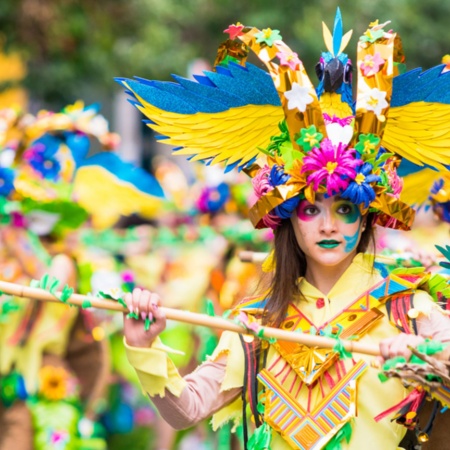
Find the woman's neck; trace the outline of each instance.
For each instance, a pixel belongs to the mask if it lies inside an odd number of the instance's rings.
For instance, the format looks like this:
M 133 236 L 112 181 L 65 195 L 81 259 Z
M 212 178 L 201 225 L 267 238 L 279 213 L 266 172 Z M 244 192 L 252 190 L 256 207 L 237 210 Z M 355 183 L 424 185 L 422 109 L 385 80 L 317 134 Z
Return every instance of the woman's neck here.
M 352 252 L 347 258 L 338 265 L 330 266 L 319 264 L 311 260 L 307 261 L 307 268 L 305 276 L 306 281 L 307 281 L 325 295 L 327 295 L 338 281 L 350 265 L 356 253 Z

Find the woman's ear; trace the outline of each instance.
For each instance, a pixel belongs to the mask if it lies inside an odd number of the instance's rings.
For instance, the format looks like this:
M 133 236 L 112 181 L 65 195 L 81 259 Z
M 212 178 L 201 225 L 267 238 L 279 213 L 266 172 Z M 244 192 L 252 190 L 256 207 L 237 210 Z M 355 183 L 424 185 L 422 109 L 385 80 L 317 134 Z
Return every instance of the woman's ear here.
M 361 227 L 362 231 L 365 231 L 366 227 L 367 219 L 367 215 L 363 217 L 362 221 L 362 225 Z

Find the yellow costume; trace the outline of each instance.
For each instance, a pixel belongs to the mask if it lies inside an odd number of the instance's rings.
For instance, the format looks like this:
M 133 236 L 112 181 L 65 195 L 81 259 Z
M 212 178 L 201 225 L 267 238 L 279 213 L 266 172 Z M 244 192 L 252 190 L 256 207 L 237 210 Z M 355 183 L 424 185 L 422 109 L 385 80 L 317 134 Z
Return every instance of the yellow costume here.
M 395 449 L 405 433 L 405 428 L 386 418 L 377 423 L 373 417 L 400 402 L 408 393 L 397 379 L 382 385 L 377 375 L 378 371 L 368 366 L 357 382 L 357 415 L 352 421 L 353 433 L 349 444 L 342 442 L 342 448 L 346 450 L 359 449 Z M 372 268 L 372 258 L 366 255 L 358 254 L 350 266 L 327 296 L 323 294 L 303 279 L 300 284 L 300 290 L 305 298 L 294 303 L 310 321 L 318 327 L 336 316 L 350 303 L 383 279 L 379 273 Z M 137 349 L 127 346 L 128 357 L 136 369 L 143 387 L 152 396 L 159 394 L 163 397 L 165 388 L 178 397 L 186 386 L 186 382 L 179 376 L 170 360 L 165 353 L 166 348 L 159 342 L 150 349 Z M 242 387 L 244 378 L 244 356 L 238 334 L 225 331 L 218 346 L 210 359 L 215 361 L 223 354 L 227 354 L 227 367 L 220 390 L 226 390 Z M 388 320 L 384 305 L 379 310 L 385 315 L 359 340 L 366 343 L 376 343 L 383 339 L 400 333 Z M 232 418 L 240 418 L 242 410 L 242 400 L 239 398 L 213 416 L 213 424 L 216 428 Z M 436 306 L 429 295 L 422 291 L 417 291 L 414 296 L 414 308 L 419 311 L 428 311 Z M 323 399 L 322 389 L 328 389 L 322 377 L 311 390 L 310 404 L 312 408 Z M 292 391 L 292 386 L 296 383 L 294 370 L 285 370 L 281 378 L 284 388 Z M 286 450 L 292 447 L 277 433 L 273 431 L 272 450 Z M 295 401 L 306 409 L 308 389 L 299 388 Z M 266 368 L 270 368 L 280 356 L 275 347 L 271 346 L 267 359 Z M 352 360 L 342 360 L 327 371 L 333 378 L 336 374 L 336 369 L 342 370 L 342 363 L 349 369 L 352 364 Z M 352 356 L 355 362 L 362 361 L 369 362 L 370 357 L 356 354 Z M 366 441 L 370 435 L 370 444 Z

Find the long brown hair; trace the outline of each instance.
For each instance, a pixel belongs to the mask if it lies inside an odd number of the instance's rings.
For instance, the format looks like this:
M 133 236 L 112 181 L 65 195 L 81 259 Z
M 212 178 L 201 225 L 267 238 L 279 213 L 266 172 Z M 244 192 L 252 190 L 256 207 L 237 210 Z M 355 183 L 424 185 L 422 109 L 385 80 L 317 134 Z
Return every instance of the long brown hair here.
M 297 280 L 301 277 L 305 276 L 307 266 L 305 254 L 301 249 L 297 242 L 292 224 L 290 219 L 286 219 L 279 225 L 275 231 L 274 248 L 274 259 L 275 269 L 272 277 L 269 283 L 268 295 L 269 299 L 265 308 L 265 312 L 263 320 L 263 324 L 274 326 L 279 326 L 286 314 L 288 306 L 295 296 L 301 295 L 297 286 Z M 357 252 L 365 252 L 371 243 L 375 253 L 375 241 L 373 225 L 373 214 L 369 213 L 367 217 L 366 226 L 361 235 L 360 241 L 357 248 Z

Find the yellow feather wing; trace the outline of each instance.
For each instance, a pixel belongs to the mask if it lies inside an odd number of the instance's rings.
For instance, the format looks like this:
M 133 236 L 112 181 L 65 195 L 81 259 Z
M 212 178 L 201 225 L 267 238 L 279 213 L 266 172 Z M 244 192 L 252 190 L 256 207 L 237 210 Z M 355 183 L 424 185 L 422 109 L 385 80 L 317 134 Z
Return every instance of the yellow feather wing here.
M 422 102 L 414 102 L 403 106 L 390 108 L 386 126 L 381 145 L 390 151 L 394 152 L 418 165 L 427 164 L 441 171 L 445 171 L 445 165 L 450 165 L 450 114 L 450 104 Z
M 212 160 L 212 164 L 220 163 L 244 165 L 260 154 L 258 147 L 265 149 L 270 142 L 271 136 L 279 134 L 278 124 L 284 119 L 283 109 L 279 106 L 267 105 L 249 105 L 233 108 L 219 113 L 206 113 L 182 114 L 165 111 L 137 97 L 141 105 L 136 105 L 140 111 L 152 121 L 148 126 L 158 133 L 169 138 L 161 139 L 162 143 L 177 147 L 183 147 L 175 153 L 179 155 L 193 156 L 192 160 Z

